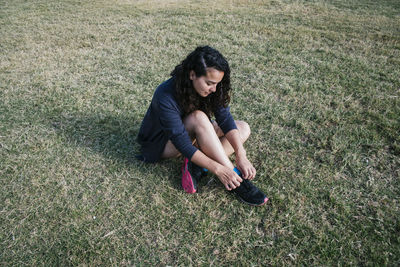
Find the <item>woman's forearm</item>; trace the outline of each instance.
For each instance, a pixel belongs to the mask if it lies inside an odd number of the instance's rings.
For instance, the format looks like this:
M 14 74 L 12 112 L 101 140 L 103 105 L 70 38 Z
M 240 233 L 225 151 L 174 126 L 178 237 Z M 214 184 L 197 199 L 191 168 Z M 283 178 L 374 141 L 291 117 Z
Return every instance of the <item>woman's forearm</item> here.
M 222 165 L 216 161 L 210 158 L 206 155 L 200 150 L 197 150 L 193 155 L 191 159 L 192 162 L 199 166 L 207 169 L 212 172 L 212 173 L 217 174 L 218 170 Z

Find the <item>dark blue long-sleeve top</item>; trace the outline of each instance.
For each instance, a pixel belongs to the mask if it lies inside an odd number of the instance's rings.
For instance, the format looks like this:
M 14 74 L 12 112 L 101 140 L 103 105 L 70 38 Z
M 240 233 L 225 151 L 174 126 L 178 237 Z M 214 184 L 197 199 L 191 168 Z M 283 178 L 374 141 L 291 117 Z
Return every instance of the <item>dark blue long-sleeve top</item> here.
M 192 145 L 192 141 L 183 124 L 183 110 L 178 103 L 175 90 L 175 79 L 172 77 L 158 86 L 154 94 L 150 105 L 142 122 L 137 139 L 141 147 L 141 152 L 145 162 L 154 162 L 159 161 L 166 144 L 170 140 L 178 150 L 189 160 L 198 149 Z M 237 129 L 229 108 L 219 107 L 214 112 L 214 116 L 219 126 L 225 134 L 233 129 Z

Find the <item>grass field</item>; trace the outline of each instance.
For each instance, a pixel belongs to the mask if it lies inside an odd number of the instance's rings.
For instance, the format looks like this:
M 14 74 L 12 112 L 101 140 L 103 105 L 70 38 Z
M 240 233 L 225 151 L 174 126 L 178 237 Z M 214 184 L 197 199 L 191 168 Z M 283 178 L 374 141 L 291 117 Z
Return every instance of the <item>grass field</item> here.
M 73 265 L 91 266 L 96 265 L 185 265 L 246 266 L 323 265 L 400 266 L 400 2 L 396 0 L 270 1 L 161 1 L 106 0 L 100 1 L 0 0 L 0 265 L 60 266 Z M 234 93 L 230 109 L 235 118 L 246 120 L 252 128 L 252 134 L 245 147 L 258 172 L 255 182 L 271 199 L 265 207 L 248 207 L 225 191 L 215 176 L 209 176 L 201 182 L 200 193 L 193 195 L 185 194 L 180 185 L 181 158 L 150 165 L 137 162 L 134 157 L 138 150 L 135 140 L 142 119 L 157 85 L 169 77 L 170 72 L 195 46 L 209 44 L 223 53 L 231 64 Z

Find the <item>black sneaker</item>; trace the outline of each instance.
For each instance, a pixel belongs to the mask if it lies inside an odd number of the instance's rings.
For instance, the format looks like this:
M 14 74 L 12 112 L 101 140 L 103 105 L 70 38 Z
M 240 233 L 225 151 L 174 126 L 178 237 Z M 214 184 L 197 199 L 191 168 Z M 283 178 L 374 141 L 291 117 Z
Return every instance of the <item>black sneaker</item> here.
M 232 192 L 236 194 L 241 201 L 247 204 L 254 206 L 260 206 L 265 204 L 268 200 L 267 196 L 259 189 L 248 180 L 247 179 L 243 179 L 243 181 L 240 185 L 240 186 L 232 190 Z
M 186 158 L 185 157 L 182 167 L 182 186 L 184 190 L 188 193 L 192 194 L 196 192 L 198 183 L 203 175 L 203 168 L 200 167 L 190 161 Z

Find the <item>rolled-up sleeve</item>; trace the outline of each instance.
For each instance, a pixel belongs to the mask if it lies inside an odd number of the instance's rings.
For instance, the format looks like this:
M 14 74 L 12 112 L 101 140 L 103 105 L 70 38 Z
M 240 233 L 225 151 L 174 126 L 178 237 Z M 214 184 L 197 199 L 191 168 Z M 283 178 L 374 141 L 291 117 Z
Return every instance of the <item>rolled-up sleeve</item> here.
M 218 107 L 214 112 L 215 117 L 218 124 L 218 125 L 224 133 L 225 134 L 234 129 L 238 129 L 237 128 L 236 124 L 230 112 L 230 108 L 229 107 L 223 108 L 225 107 Z
M 160 114 L 159 118 L 162 129 L 177 149 L 180 152 L 186 157 L 190 160 L 193 155 L 198 149 L 193 145 L 188 133 L 185 128 L 179 111 L 174 100 L 167 96 L 165 97 L 159 98 L 156 104 Z

